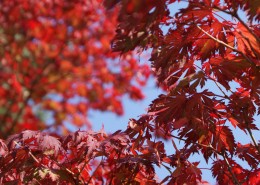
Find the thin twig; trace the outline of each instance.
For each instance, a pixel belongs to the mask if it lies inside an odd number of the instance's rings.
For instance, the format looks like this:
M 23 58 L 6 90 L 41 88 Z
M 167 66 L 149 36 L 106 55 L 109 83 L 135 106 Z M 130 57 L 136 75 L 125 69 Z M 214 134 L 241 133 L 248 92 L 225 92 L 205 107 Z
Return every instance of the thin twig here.
M 237 12 L 234 14 L 234 18 L 235 16 L 239 21 L 240 22 L 241 22 L 246 29 L 253 35 L 258 42 L 260 42 L 260 39 L 248 26 L 238 15 Z
M 82 175 L 81 174 L 86 166 L 87 164 L 90 160 L 85 161 L 87 160 L 85 160 L 82 168 L 80 169 L 78 174 L 77 175 L 77 179 L 80 179 L 78 178 Z
M 242 37 L 246 40 L 252 51 L 257 59 L 259 59 L 259 55 L 258 54 L 253 47 L 249 39 L 246 37 L 241 33 L 240 33 Z
M 260 153 L 260 149 L 255 139 L 250 127 L 249 128 L 248 117 L 248 110 L 247 112 L 248 108 L 245 108 L 243 111 L 243 115 L 245 119 L 246 128 L 249 134 L 251 139 L 252 139 L 254 145 L 258 152 L 259 155 Z
M 247 132 L 248 131 L 251 138 L 254 144 L 256 149 L 257 149 L 258 153 L 259 154 L 260 154 L 260 150 L 258 145 L 256 141 L 250 128 L 247 128 Z
M 228 170 L 232 176 L 233 180 L 233 181 L 236 185 L 240 185 L 240 183 L 235 175 L 232 171 L 231 165 L 230 164 L 225 155 L 225 153 L 222 153 L 221 155 L 224 159 L 224 160 L 226 163 L 228 167 Z
M 233 50 L 237 52 L 241 52 L 239 51 L 235 48 L 220 40 L 214 37 L 207 32 L 199 26 L 197 25 L 196 25 L 198 29 L 199 29 L 208 36 L 215 41 Z
M 220 154 L 220 152 L 218 151 L 210 145 L 206 145 L 194 142 L 188 141 L 190 142 L 193 144 L 206 148 L 208 148 L 214 151 L 215 153 Z M 181 140 L 187 142 L 187 140 L 181 138 L 177 136 L 175 136 L 171 134 L 171 137 Z
M 222 98 L 224 98 L 231 100 L 230 99 L 228 95 L 227 95 L 219 85 L 217 81 L 212 77 L 211 76 L 206 74 L 204 70 L 200 67 L 196 65 L 195 66 L 202 71 L 203 74 L 204 72 L 205 77 L 206 77 L 210 80 L 214 82 L 218 88 L 223 94 L 225 96 L 218 95 L 214 95 Z M 230 93 L 233 93 L 230 89 L 228 90 L 232 92 Z
M 260 38 L 251 30 L 245 22 L 241 19 L 237 13 L 237 11 L 231 12 L 224 10 L 217 6 L 212 7 L 227 14 L 232 16 L 233 17 L 234 17 L 248 30 L 255 38 L 258 42 L 260 42 Z
M 229 96 L 227 95 L 219 85 L 214 79 L 213 81 L 221 92 L 222 92 L 225 98 L 230 100 Z
M 91 176 L 86 184 L 89 184 L 94 175 L 103 162 L 104 158 L 103 160 L 103 155 L 102 158 L 99 164 L 96 168 L 95 170 Z
M 232 49 L 233 51 L 238 53 L 242 55 L 251 65 L 256 66 L 256 64 L 242 52 L 233 47 L 222 41 L 216 38 L 211 35 L 206 31 L 200 27 L 201 26 L 196 25 L 198 29 L 199 29 L 209 37 L 215 41 L 227 47 L 228 48 Z

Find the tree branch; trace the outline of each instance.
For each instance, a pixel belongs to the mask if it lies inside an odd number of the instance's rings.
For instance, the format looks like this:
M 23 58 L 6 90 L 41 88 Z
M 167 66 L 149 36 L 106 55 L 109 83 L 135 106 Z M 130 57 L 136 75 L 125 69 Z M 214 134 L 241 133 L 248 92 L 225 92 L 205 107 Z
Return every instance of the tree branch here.
M 43 75 L 44 71 L 51 63 L 50 61 L 49 61 L 45 63 L 42 68 L 42 73 L 35 78 L 32 82 L 30 87 L 29 88 L 29 94 L 22 103 L 22 105 L 19 110 L 18 112 L 13 119 L 11 123 L 11 127 L 7 130 L 5 134 L 6 136 L 10 135 L 13 131 L 18 122 L 18 121 L 24 110 L 24 109 L 28 103 L 31 98 L 33 93 L 34 87 L 39 81 Z M 4 118 L 7 119 L 7 116 Z M 5 120 L 2 121 L 5 122 Z
M 222 41 L 214 37 L 207 32 L 199 26 L 197 25 L 196 25 L 198 29 L 199 29 L 209 37 L 215 41 L 227 47 L 228 48 L 233 50 L 233 51 L 238 53 L 242 55 L 251 65 L 256 66 L 256 64 L 252 61 L 242 52 L 233 47 Z
M 214 37 L 207 32 L 199 26 L 197 25 L 196 25 L 198 29 L 199 29 L 208 36 L 215 41 L 233 50 L 237 52 L 241 52 L 239 51 L 233 47 L 222 41 Z

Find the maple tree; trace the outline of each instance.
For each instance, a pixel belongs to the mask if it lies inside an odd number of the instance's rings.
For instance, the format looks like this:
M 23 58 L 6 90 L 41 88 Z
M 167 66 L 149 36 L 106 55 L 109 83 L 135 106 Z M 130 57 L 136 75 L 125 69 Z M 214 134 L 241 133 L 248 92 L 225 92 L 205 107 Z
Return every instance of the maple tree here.
M 86 126 L 90 128 L 91 126 L 87 118 L 88 111 L 92 109 L 97 110 L 114 112 L 119 115 L 123 115 L 123 109 L 121 101 L 123 96 L 128 94 L 135 101 L 144 98 L 140 88 L 145 84 L 150 72 L 147 64 L 140 65 L 138 60 L 131 52 L 121 56 L 110 51 L 110 42 L 113 37 L 117 22 L 117 10 L 107 12 L 97 0 L 87 1 L 37 1 L 17 0 L 11 1 L 1 1 L 0 8 L 0 47 L 1 63 L 0 102 L 1 106 L 0 113 L 0 134 L 4 139 L 11 134 L 27 129 L 33 130 L 44 129 L 54 130 L 64 134 L 69 131 L 65 123 L 69 123 L 78 127 Z M 54 121 L 46 125 L 45 114 L 52 112 Z
M 150 62 L 159 86 L 166 91 L 151 103 L 148 111 L 138 119 L 130 119 L 127 129 L 109 135 L 102 129 L 98 132 L 79 131 L 62 136 L 36 131 L 26 131 L 10 136 L 5 141 L 0 139 L 0 183 L 25 183 L 98 184 L 207 184 L 206 179 L 201 179 L 204 168 L 200 166 L 200 161 L 192 162 L 191 157 L 198 153 L 207 164 L 218 184 L 260 184 L 260 146 L 253 133 L 259 134 L 259 124 L 255 121 L 260 112 L 260 33 L 259 29 L 260 11 L 259 1 L 203 0 L 184 1 L 187 6 L 172 14 L 169 6 L 182 2 L 173 0 L 106 0 L 104 4 L 108 10 L 101 9 L 104 15 L 111 14 L 117 18 L 113 25 L 117 25 L 116 34 L 113 38 L 113 30 L 104 30 L 103 34 L 109 31 L 113 51 L 120 52 L 123 60 L 116 64 L 124 66 L 131 64 L 142 69 L 130 53 L 136 49 L 140 52 L 152 50 Z M 81 95 L 83 87 L 78 85 L 78 80 L 86 81 L 90 79 L 71 76 L 65 79 L 63 72 L 71 65 L 61 59 L 56 54 L 51 60 L 53 65 L 57 65 L 61 68 L 53 67 L 46 72 L 39 70 L 45 79 L 42 83 L 36 82 L 34 86 L 39 85 L 26 100 L 32 116 L 32 108 L 38 103 L 56 113 L 56 107 L 65 107 L 53 98 L 43 98 L 50 92 L 61 94 L 68 100 L 72 97 L 71 92 Z M 22 70 L 27 70 L 37 77 L 37 72 L 34 59 L 29 60 L 25 68 L 19 68 L 19 61 L 13 63 L 7 60 L 19 60 L 24 54 L 24 50 L 20 56 L 18 51 L 25 42 L 17 42 L 17 35 L 7 36 L 7 30 L 2 38 L 13 40 L 12 45 L 8 44 L 1 51 L 5 53 L 3 63 L 10 80 L 2 88 L 4 93 L 11 88 L 22 94 L 27 94 L 26 80 L 19 81 L 23 76 Z M 67 16 L 69 24 L 67 28 L 74 24 L 85 25 L 79 23 L 83 16 L 71 16 L 80 12 L 76 7 L 84 9 L 82 5 L 74 6 L 65 1 L 57 1 L 64 12 L 54 11 L 58 21 L 71 8 L 75 11 Z M 134 67 L 127 68 L 131 78 L 127 80 L 116 82 L 113 87 L 119 91 L 119 97 L 133 89 L 136 94 L 131 97 L 140 99 L 142 96 L 135 86 L 129 89 L 130 80 L 135 78 Z M 29 33 L 34 35 L 27 38 L 32 46 L 41 41 L 50 47 L 49 42 L 55 42 L 58 33 L 48 40 L 40 34 L 43 28 L 34 31 L 33 27 L 39 24 L 29 24 Z M 105 39 L 106 45 L 101 44 L 106 50 L 98 50 L 93 65 L 101 60 L 103 65 L 113 60 L 118 54 L 109 52 L 109 41 Z M 40 87 L 52 78 L 69 81 L 70 85 L 58 88 L 56 83 L 46 87 L 46 91 L 42 92 Z M 86 104 L 92 108 L 107 109 L 102 106 L 107 96 L 98 96 L 100 104 L 91 104 L 93 96 L 87 96 Z M 46 14 L 38 16 L 43 20 L 47 19 L 50 12 L 56 6 L 44 6 L 40 2 L 39 5 Z M 170 173 L 160 180 L 156 175 L 155 166 L 166 169 Z M 2 29 L 21 30 L 20 26 L 4 21 Z M 165 151 L 164 140 L 172 141 L 172 151 Z M 5 103 L 9 100 L 7 96 L 19 99 L 19 96 L 9 93 L 1 101 Z M 4 126 L 8 128 L 8 122 L 17 116 L 4 116 L 6 122 Z M 10 106 L 8 113 L 16 109 L 25 110 L 25 105 L 14 108 Z M 101 8 L 99 1 L 76 1 L 86 3 L 90 2 Z M 102 71 L 99 65 L 92 68 L 94 74 Z M 98 75 L 97 80 L 102 85 L 106 79 Z M 208 89 L 207 83 L 213 84 L 217 90 Z M 241 12 L 245 13 L 247 20 L 241 19 Z M 101 36 L 90 35 L 98 40 L 102 40 Z M 60 66 L 60 59 L 65 65 L 65 70 Z M 80 63 L 77 70 L 83 69 L 84 64 Z M 243 137 L 236 135 L 237 131 L 242 131 Z M 127 85 L 122 93 L 120 85 Z M 99 15 L 93 22 L 102 20 Z M 94 15 L 101 13 L 100 11 L 92 11 Z M 13 4 L 6 0 L 7 7 Z M 181 142 L 183 147 L 177 145 L 176 141 Z M 76 112 L 65 112 L 71 116 Z M 244 138 L 251 139 L 245 144 Z M 146 69 L 145 81 L 149 73 Z M 34 123 L 40 121 L 31 118 Z M 56 102 L 55 107 L 49 102 Z M 26 19 L 20 15 L 16 18 Z M 87 50 L 81 53 L 90 52 L 86 45 Z M 27 114 L 22 111 L 19 116 Z M 145 82 L 137 80 L 141 85 Z M 1 11 L 11 11 L 7 8 Z M 39 53 L 40 61 L 43 55 Z M 60 123 L 59 117 L 55 122 Z M 26 117 L 18 119 L 23 121 Z M 71 49 L 71 54 L 76 52 Z M 57 70 L 61 70 L 58 75 Z

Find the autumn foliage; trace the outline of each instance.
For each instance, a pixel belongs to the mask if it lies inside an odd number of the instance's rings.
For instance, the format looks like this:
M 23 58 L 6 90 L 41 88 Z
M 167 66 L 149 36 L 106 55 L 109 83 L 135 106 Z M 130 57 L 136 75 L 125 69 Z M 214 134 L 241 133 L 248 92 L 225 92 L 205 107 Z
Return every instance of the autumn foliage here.
M 202 178 L 203 170 L 209 170 L 218 184 L 260 184 L 259 116 L 260 112 L 260 34 L 259 26 L 260 16 L 260 2 L 254 0 L 220 1 L 198 0 L 186 1 L 164 0 L 104 0 L 103 5 L 99 0 L 18 1 L 0 1 L 0 51 L 1 55 L 0 112 L 0 184 L 148 184 L 208 184 L 207 179 Z M 126 129 L 109 135 L 102 128 L 99 132 L 89 131 L 78 131 L 74 133 L 68 133 L 67 122 L 74 125 L 91 127 L 87 120 L 88 110 L 92 109 L 113 112 L 121 115 L 123 110 L 121 103 L 123 96 L 127 94 L 134 100 L 143 99 L 141 87 L 145 85 L 151 71 L 154 75 L 158 84 L 165 92 L 152 101 L 147 112 L 138 118 L 130 120 Z M 151 52 L 151 68 L 138 62 L 137 52 L 142 53 Z M 158 169 L 166 169 L 165 177 L 159 178 L 157 174 Z M 48 112 L 53 114 L 53 123 L 49 123 L 45 116 Z M 166 141 L 172 142 L 172 148 L 168 151 L 165 146 Z M 182 9 L 172 10 L 180 4 L 185 5 Z M 194 156 L 201 156 L 194 161 Z M 200 164 L 205 161 L 206 167 Z
M 110 42 L 114 35 L 117 22 L 117 10 L 107 12 L 98 1 L 39 1 L 11 0 L 1 1 L 0 8 L 0 39 L 1 71 L 0 102 L 1 106 L 0 113 L 0 134 L 4 139 L 11 134 L 19 132 L 25 129 L 35 130 L 42 129 L 54 130 L 63 134 L 67 134 L 67 127 L 63 124 L 68 122 L 79 127 L 84 125 L 90 128 L 90 124 L 87 118 L 88 111 L 92 109 L 97 110 L 114 112 L 119 115 L 124 114 L 121 101 L 124 95 L 128 95 L 135 100 L 143 99 L 143 95 L 139 88 L 145 84 L 149 74 L 149 69 L 147 65 L 140 65 L 138 58 L 129 53 L 121 56 L 117 53 L 111 53 Z M 54 120 L 46 126 L 46 113 L 51 111 Z

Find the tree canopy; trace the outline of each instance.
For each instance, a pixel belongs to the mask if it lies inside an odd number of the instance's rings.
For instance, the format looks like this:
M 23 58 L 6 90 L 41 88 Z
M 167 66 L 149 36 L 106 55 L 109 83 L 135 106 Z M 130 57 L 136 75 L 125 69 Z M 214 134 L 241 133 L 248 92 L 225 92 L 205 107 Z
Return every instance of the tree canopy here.
M 196 0 L 186 1 L 164 0 L 107 0 L 103 2 L 96 0 L 21 1 L 17 0 L 9 1 L 5 0 L 0 2 L 0 51 L 1 55 L 0 110 L 1 129 L 0 150 L 0 184 L 138 184 L 142 185 L 155 184 L 208 184 L 207 179 L 202 178 L 203 170 L 210 170 L 218 184 L 260 184 L 260 150 L 258 137 L 259 133 L 260 95 L 260 2 L 256 0 L 222 0 Z M 115 112 L 120 115 L 124 112 L 120 101 L 127 94 L 135 101 L 143 98 L 142 89 L 151 73 L 155 76 L 157 83 L 165 92 L 152 101 L 146 113 L 140 113 L 140 118 L 131 118 L 125 131 L 119 130 L 112 134 L 107 134 L 104 129 L 97 131 L 79 131 L 70 134 L 66 123 L 92 128 L 87 119 L 88 110 L 92 109 Z M 150 60 L 151 68 L 139 62 L 138 53 L 151 52 Z M 166 169 L 168 174 L 161 178 L 156 174 L 155 166 Z M 170 9 L 179 3 L 184 3 L 185 7 L 173 12 Z M 164 141 L 172 141 L 172 151 L 166 151 Z M 47 112 L 53 115 L 53 123 L 49 123 L 46 117 Z M 190 158 L 195 155 L 202 156 L 196 162 Z M 207 166 L 200 166 L 201 160 L 206 160 Z
M 85 125 L 90 128 L 87 117 L 88 110 L 112 111 L 119 115 L 123 114 L 123 108 L 121 102 L 123 96 L 128 95 L 135 100 L 143 99 L 143 95 L 140 89 L 145 84 L 150 72 L 148 66 L 139 64 L 138 58 L 129 53 L 122 55 L 110 51 L 110 40 L 113 38 L 117 22 L 117 10 L 107 12 L 98 1 L 39 1 L 11 1 L 7 0 L 1 2 L 0 38 L 1 74 L 0 98 L 1 106 L 0 115 L 1 125 L 0 134 L 3 138 L 26 129 L 36 130 L 41 129 L 46 129 L 58 131 L 64 134 L 68 132 L 64 122 L 68 122 L 79 127 Z M 52 112 L 54 120 L 52 124 L 46 125 L 45 115 L 47 111 Z

